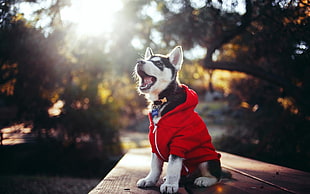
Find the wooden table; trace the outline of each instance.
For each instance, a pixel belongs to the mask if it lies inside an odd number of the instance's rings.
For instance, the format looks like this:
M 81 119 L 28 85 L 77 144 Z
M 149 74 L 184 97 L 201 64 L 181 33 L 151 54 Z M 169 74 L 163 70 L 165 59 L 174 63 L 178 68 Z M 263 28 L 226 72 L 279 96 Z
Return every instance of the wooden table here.
M 288 168 L 259 161 L 222 152 L 221 153 L 222 156 L 221 160 L 223 169 L 232 173 L 232 179 L 223 179 L 219 184 L 206 188 L 195 188 L 194 186 L 187 188 L 182 187 L 178 190 L 180 194 L 198 194 L 207 193 L 211 194 L 218 193 L 231 193 L 235 194 L 252 193 L 310 193 L 310 173 L 305 172 Z M 141 149 L 133 149 L 128 152 L 109 173 L 89 194 L 126 194 L 130 193 L 143 194 L 159 194 L 159 186 L 162 182 L 161 180 L 156 187 L 145 189 L 137 188 L 136 183 L 138 179 L 145 177 L 149 172 L 151 156 L 149 148 L 145 148 Z

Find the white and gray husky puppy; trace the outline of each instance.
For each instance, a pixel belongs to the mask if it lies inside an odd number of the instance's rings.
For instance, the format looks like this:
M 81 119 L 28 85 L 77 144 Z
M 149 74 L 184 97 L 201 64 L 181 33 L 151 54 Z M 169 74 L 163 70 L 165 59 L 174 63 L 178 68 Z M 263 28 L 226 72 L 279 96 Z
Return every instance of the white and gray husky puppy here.
M 149 108 L 150 110 L 149 114 L 150 124 L 149 138 L 152 149 L 152 155 L 151 168 L 148 175 L 137 182 L 137 186 L 141 188 L 155 186 L 162 172 L 163 163 L 168 162 L 165 181 L 160 187 L 161 193 L 176 193 L 179 188 L 179 183 L 181 179 L 192 180 L 194 185 L 201 187 L 207 187 L 216 184 L 220 179 L 221 174 L 220 155 L 215 150 L 211 142 L 211 138 L 208 132 L 206 125 L 194 109 L 198 103 L 198 98 L 196 93 L 185 85 L 180 83 L 178 79 L 178 73 L 181 68 L 183 61 L 183 52 L 181 46 L 177 46 L 168 55 L 154 54 L 151 48 L 147 48 L 145 54 L 144 59 L 138 60 L 135 69 L 135 73 L 138 80 L 138 89 L 140 93 L 145 95 L 150 104 Z

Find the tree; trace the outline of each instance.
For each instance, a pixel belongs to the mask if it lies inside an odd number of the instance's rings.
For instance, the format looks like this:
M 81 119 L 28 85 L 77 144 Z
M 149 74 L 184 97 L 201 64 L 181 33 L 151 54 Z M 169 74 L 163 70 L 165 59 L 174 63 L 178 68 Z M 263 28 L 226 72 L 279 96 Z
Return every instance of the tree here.
M 175 13 L 171 11 L 165 1 L 158 1 L 164 5 L 163 13 L 167 19 L 163 21 L 160 28 L 166 41 L 173 39 L 189 48 L 196 44 L 201 46 L 207 48 L 207 53 L 201 64 L 208 69 L 223 69 L 233 71 L 238 71 L 246 73 L 275 84 L 284 89 L 287 95 L 293 98 L 300 111 L 304 114 L 309 114 L 309 103 L 307 99 L 309 92 L 306 75 L 309 70 L 307 63 L 309 60 L 309 38 L 310 33 L 308 29 L 309 21 L 309 4 L 305 1 L 258 1 L 245 0 L 245 13 L 239 13 L 235 10 L 240 1 L 234 1 L 230 7 L 230 11 L 224 9 L 226 4 L 222 1 L 209 1 L 203 6 L 195 9 L 191 1 L 184 0 L 181 9 Z
M 60 8 L 66 5 L 66 0 L 51 1 L 51 9 L 40 10 L 36 13 L 39 19 L 43 18 L 50 21 L 46 27 L 38 27 L 35 21 L 28 21 L 14 7 L 14 3 L 23 1 L 1 1 L 0 20 L 0 106 L 16 108 L 17 114 L 1 123 L 1 127 L 22 123 L 32 128 L 32 133 L 36 134 L 38 144 L 24 146 L 23 154 L 17 153 L 15 158 L 14 148 L 2 162 L 10 165 L 15 163 L 16 158 L 19 158 L 21 163 L 27 164 L 22 173 L 35 166 L 35 170 L 29 170 L 33 173 L 44 173 L 61 174 L 68 173 L 75 175 L 98 175 L 102 176 L 121 153 L 118 130 L 121 126 L 120 121 L 120 108 L 111 93 L 112 87 L 106 83 L 111 79 L 113 66 L 111 61 L 104 51 L 104 46 L 108 43 L 102 38 L 91 38 L 70 42 L 71 35 L 69 26 L 62 25 L 58 16 Z M 6 172 L 7 165 L 2 165 L 0 170 Z M 51 108 L 57 105 L 57 111 L 52 113 Z M 12 172 L 17 167 L 13 166 L 8 170 Z M 43 1 L 26 1 L 40 3 Z
M 79 45 L 75 45 L 75 50 L 68 46 L 68 35 L 64 32 L 69 29 L 59 27 L 59 25 L 53 26 L 54 22 L 50 24 L 53 29 L 47 36 L 40 28 L 38 29 L 33 26 L 20 14 L 13 9 L 14 1 L 6 1 L 0 5 L 4 7 L 1 11 L 2 15 L 0 34 L 1 45 L 0 50 L 0 84 L 1 98 L 6 105 L 17 107 L 18 112 L 15 118 L 8 121 L 7 124 L 20 123 L 25 123 L 33 127 L 32 131 L 37 133 L 43 139 L 43 132 L 46 137 L 50 135 L 51 129 L 60 130 L 62 135 L 58 136 L 60 141 L 67 142 L 67 144 L 74 144 L 78 142 L 78 138 L 89 135 L 91 140 L 102 142 L 106 151 L 107 155 L 120 152 L 117 130 L 118 126 L 118 109 L 110 102 L 102 102 L 100 95 L 99 86 L 105 79 L 103 74 L 109 71 L 110 61 L 107 61 L 101 45 L 93 46 L 95 41 L 100 41 L 104 44 L 103 40 L 89 39 Z M 65 104 L 61 109 L 61 114 L 53 115 L 49 114 L 49 109 L 60 100 Z M 53 21 L 62 1 L 55 1 L 56 12 L 48 11 Z M 64 52 L 65 48 L 70 51 Z M 38 14 L 42 14 L 41 10 Z
M 1 60 L 0 58 L 2 68 L 1 75 L 1 79 L 2 91 L 5 95 L 10 96 L 9 100 L 11 104 L 16 104 L 19 108 L 18 116 L 16 119 L 21 121 L 32 120 L 36 120 L 40 118 L 42 124 L 48 122 L 45 122 L 48 117 L 47 110 L 51 105 L 50 96 L 55 90 L 54 86 L 50 83 L 57 83 L 57 80 L 54 74 L 50 72 L 54 64 L 60 63 L 60 61 L 64 59 L 58 54 L 54 44 L 48 44 L 53 42 L 54 37 L 45 38 L 40 31 L 26 27 L 23 20 L 18 20 L 1 29 L 0 35 L 1 41 Z M 12 18 L 17 20 L 16 16 Z M 35 48 L 42 48 L 40 49 L 33 49 Z

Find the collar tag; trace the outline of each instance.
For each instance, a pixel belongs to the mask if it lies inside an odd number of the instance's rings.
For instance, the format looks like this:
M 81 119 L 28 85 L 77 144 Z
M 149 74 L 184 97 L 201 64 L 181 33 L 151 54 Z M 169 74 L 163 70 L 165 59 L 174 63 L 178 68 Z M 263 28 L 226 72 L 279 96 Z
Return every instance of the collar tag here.
M 153 117 L 158 116 L 159 112 L 159 109 L 157 108 L 153 108 L 151 114 L 152 114 L 152 118 L 155 118 Z
M 153 102 L 152 110 L 151 113 L 153 119 L 154 117 L 159 115 L 159 110 L 164 103 L 168 102 L 167 98 L 165 96 L 163 99 L 159 99 L 159 100 Z

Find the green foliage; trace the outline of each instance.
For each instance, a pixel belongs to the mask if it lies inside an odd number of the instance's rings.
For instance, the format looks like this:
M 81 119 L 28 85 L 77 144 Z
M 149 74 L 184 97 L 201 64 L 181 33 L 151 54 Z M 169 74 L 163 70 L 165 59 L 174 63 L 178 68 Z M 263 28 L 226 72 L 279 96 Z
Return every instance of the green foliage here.
M 0 53 L 1 53 L 1 83 L 3 95 L 8 95 L 6 103 L 16 105 L 19 109 L 16 120 L 21 121 L 33 121 L 42 119 L 41 123 L 45 128 L 44 123 L 48 119 L 47 110 L 51 105 L 49 94 L 54 92 L 55 88 L 52 83 L 57 84 L 57 81 L 52 71 L 50 71 L 55 63 L 57 64 L 63 58 L 58 55 L 52 37 L 49 39 L 45 38 L 40 31 L 28 28 L 20 21 L 16 23 L 14 22 L 10 28 L 1 30 L 0 35 L 2 45 Z M 53 44 L 48 44 L 50 42 Z
M 310 153 L 308 149 L 310 140 L 309 131 L 310 121 L 296 113 L 297 109 L 293 104 L 291 99 L 278 98 L 281 94 L 277 87 L 273 86 L 266 82 L 253 78 L 248 78 L 232 82 L 232 95 L 236 96 L 240 103 L 236 105 L 236 100 L 230 101 L 233 105 L 233 110 L 239 121 L 236 127 L 232 130 L 231 134 L 227 134 L 221 139 L 217 140 L 220 149 L 226 150 L 232 153 L 236 153 L 267 161 L 276 163 L 294 168 L 297 168 L 309 171 L 310 167 L 309 163 Z
M 120 119 L 119 108 L 113 101 L 106 101 L 100 96 L 99 85 L 109 79 L 103 76 L 105 72 L 111 72 L 111 63 L 105 55 L 100 46 L 93 47 L 95 39 L 82 42 L 73 49 L 67 45 L 67 35 L 62 29 L 55 30 L 46 37 L 41 30 L 28 26 L 23 18 L 10 19 L 10 24 L 3 27 L 0 32 L 0 40 L 1 44 L 0 51 L 0 78 L 1 103 L 8 107 L 17 107 L 17 112 L 15 117 L 3 122 L 8 125 L 17 122 L 23 122 L 33 127 L 32 133 L 37 133 L 39 138 L 56 138 L 66 146 L 71 144 L 74 145 L 78 143 L 92 142 L 101 146 L 101 151 L 104 150 L 107 158 L 121 152 L 119 145 L 118 134 L 118 130 L 121 126 L 118 120 Z M 59 108 L 61 114 L 51 115 L 48 111 L 55 103 L 60 101 L 64 102 L 64 106 Z M 71 50 L 64 50 L 67 48 Z
M 119 152 L 118 129 L 126 126 L 140 116 L 145 103 L 144 98 L 137 95 L 132 75 L 135 60 L 142 55 L 146 46 L 150 46 L 159 52 L 167 53 L 170 47 L 181 44 L 186 50 L 198 46 L 208 49 L 206 55 L 196 66 L 185 65 L 180 77 L 187 83 L 199 86 L 198 90 L 203 91 L 207 84 L 202 83 L 217 77 L 213 70 L 220 69 L 243 72 L 256 78 L 238 79 L 227 89 L 227 83 L 222 83 L 224 92 L 234 97 L 232 103 L 241 124 L 235 131 L 242 132 L 233 136 L 235 144 L 247 146 L 223 145 L 223 148 L 237 148 L 231 152 L 242 152 L 262 158 L 276 156 L 280 159 L 286 157 L 297 158 L 301 163 L 305 163 L 300 155 L 310 156 L 307 151 L 309 134 L 306 130 L 309 126 L 309 47 L 310 43 L 309 24 L 309 4 L 305 1 L 234 1 L 230 4 L 224 1 L 205 1 L 201 4 L 191 0 L 169 1 L 164 0 L 148 1 L 136 0 L 123 2 L 125 7 L 117 14 L 110 34 L 96 37 L 80 37 L 73 34 L 74 25 L 62 24 L 59 15 L 60 9 L 69 4 L 67 0 L 52 1 L 51 9 L 38 9 L 36 21 L 28 21 L 14 9 L 14 3 L 23 1 L 1 1 L 0 24 L 0 99 L 5 106 L 18 107 L 17 116 L 6 123 L 22 122 L 33 126 L 33 131 L 43 138 L 55 137 L 65 145 L 76 145 L 84 141 L 97 142 L 109 156 Z M 62 102 L 63 106 L 58 107 L 58 114 L 53 115 L 49 114 L 50 107 Z M 38 28 L 36 23 L 46 19 L 48 27 Z M 295 138 L 292 143 L 286 146 L 290 136 Z M 244 8 L 238 11 L 237 5 Z M 26 1 L 40 3 L 41 1 Z

